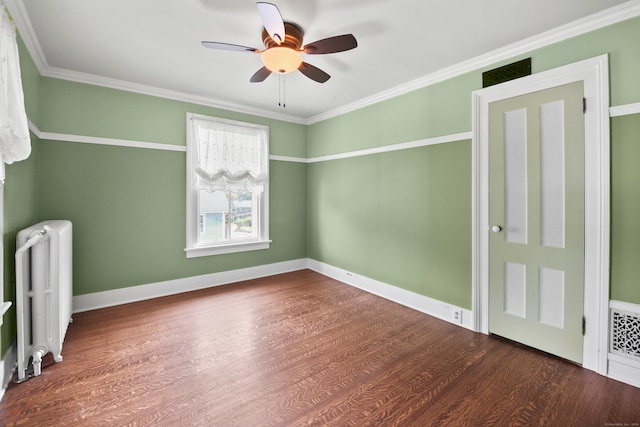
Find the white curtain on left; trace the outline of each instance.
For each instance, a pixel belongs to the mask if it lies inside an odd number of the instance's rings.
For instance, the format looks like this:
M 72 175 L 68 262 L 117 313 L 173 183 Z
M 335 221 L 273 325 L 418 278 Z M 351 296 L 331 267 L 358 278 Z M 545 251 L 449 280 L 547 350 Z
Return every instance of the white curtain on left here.
M 4 163 L 10 164 L 27 158 L 31 152 L 30 136 L 24 102 L 18 50 L 15 27 L 5 11 L 4 7 L 0 7 L 0 183 L 4 182 L 5 175 L 4 170 Z

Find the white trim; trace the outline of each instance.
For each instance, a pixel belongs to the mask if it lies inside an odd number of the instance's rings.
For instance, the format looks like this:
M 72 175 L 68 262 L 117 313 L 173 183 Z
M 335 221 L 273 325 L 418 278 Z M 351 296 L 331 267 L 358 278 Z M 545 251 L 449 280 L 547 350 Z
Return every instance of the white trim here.
M 82 143 L 125 147 L 173 151 L 182 152 L 186 152 L 186 146 L 158 143 L 139 141 L 118 139 L 78 135 L 64 134 L 60 133 L 42 132 L 30 119 L 28 123 L 30 131 L 39 139 L 46 140 Z
M 472 132 L 463 132 L 461 133 L 453 134 L 429 138 L 413 141 L 395 144 L 348 152 L 329 155 L 316 157 L 308 159 L 308 163 L 313 163 L 364 156 L 414 148 L 445 143 L 453 142 L 470 139 L 472 138 Z
M 189 247 L 185 248 L 186 257 L 189 258 L 235 253 L 259 250 L 269 249 L 271 240 L 266 240 L 264 241 L 236 242 L 224 244 L 198 247 L 199 246 Z
M 81 73 L 49 66 L 28 16 L 22 0 L 6 0 L 7 7 L 32 58 L 42 76 L 89 84 L 185 102 L 268 118 L 302 124 L 313 124 L 334 117 L 422 88 L 540 48 L 636 17 L 640 14 L 640 0 L 633 0 L 542 33 L 486 54 L 462 62 L 398 86 L 351 103 L 307 118 L 276 113 L 269 111 L 221 101 L 217 99 L 193 95 L 104 77 L 86 73 Z
M 363 276 L 311 259 L 308 259 L 308 268 L 321 274 L 370 293 L 400 304 L 426 314 L 471 330 L 473 329 L 473 317 L 471 311 L 422 295 L 382 282 Z M 453 319 L 453 310 L 461 311 L 462 316 L 461 323 L 456 323 Z
M 77 142 L 91 144 L 137 148 L 171 151 L 186 152 L 186 147 L 184 146 L 168 144 L 137 141 L 98 137 L 80 136 L 65 134 L 42 132 L 38 136 L 39 139 L 46 140 L 72 142 Z
M 609 354 L 608 357 L 609 360 L 607 376 L 618 381 L 640 388 L 640 363 L 634 361 L 630 359 L 614 354 Z
M 4 236 L 4 181 L 0 181 L 0 236 Z M 4 300 L 4 285 L 0 289 L 0 304 L 2 304 L 3 308 L 0 314 L 0 327 L 3 323 L 3 317 L 6 312 L 9 308 L 12 302 L 8 302 L 9 306 Z M 4 253 L 4 237 L 0 243 L 0 275 L 3 279 L 4 284 L 4 264 L 5 260 Z M 4 167 L 4 161 L 0 158 L 0 167 Z
M 5 4 L 17 29 L 29 52 L 40 74 L 44 75 L 48 67 L 47 61 L 32 24 L 29 18 L 25 7 L 23 1 L 15 0 L 5 0 Z
M 351 112 L 382 101 L 387 100 L 412 91 L 448 80 L 453 78 L 532 51 L 633 18 L 640 15 L 640 0 L 633 0 L 603 11 L 509 45 L 486 54 L 478 56 L 390 89 L 348 104 L 308 118 L 306 124 L 312 124 Z
M 284 156 L 274 155 L 270 155 L 269 158 L 270 160 L 287 162 L 302 163 L 308 163 L 308 159 L 304 158 L 296 157 Z
M 473 166 L 473 225 L 472 250 L 473 308 L 475 315 L 475 330 L 488 334 L 488 307 L 489 301 L 488 280 L 488 235 L 489 231 L 488 214 L 488 106 L 490 102 L 576 81 L 584 81 L 587 104 L 585 119 L 585 277 L 584 311 L 588 327 L 584 338 L 583 367 L 605 375 L 607 371 L 608 335 L 609 265 L 610 223 L 610 174 L 608 82 L 608 55 L 597 57 L 473 92 L 473 146 L 472 150 Z
M 472 139 L 472 131 L 458 133 L 433 137 L 412 141 L 341 153 L 311 158 L 305 158 L 275 155 L 270 155 L 269 160 L 289 162 L 303 163 L 307 164 L 383 153 L 426 146 Z M 129 140 L 97 137 L 57 133 L 43 132 L 29 119 L 29 127 L 32 133 L 40 139 L 45 140 L 107 145 L 134 148 L 138 148 L 186 152 L 187 146 Z
M 307 268 L 307 258 L 295 260 L 208 274 L 141 285 L 87 294 L 73 296 L 73 312 L 75 313 L 113 306 L 170 295 L 218 286 L 264 277 L 300 270 Z
M 168 144 L 139 141 L 119 139 L 67 134 L 46 132 L 42 132 L 30 119 L 28 122 L 30 131 L 40 139 L 45 140 L 83 143 L 114 146 L 172 151 L 179 152 L 187 152 L 187 146 Z M 272 155 L 268 158 L 272 160 L 293 162 L 308 163 L 308 159 L 294 157 Z
M 3 297 L 0 297 L 0 326 L 3 324 L 2 317 L 9 309 L 12 305 L 12 301 L 3 301 Z M 2 270 L 1 267 L 0 270 Z
M 0 389 L 0 402 L 7 388 L 12 379 L 17 366 L 17 344 L 15 340 L 5 354 L 3 358 L 0 362 L 0 379 L 2 379 L 2 383 Z
M 610 117 L 616 117 L 628 115 L 636 114 L 640 113 L 640 102 L 634 103 L 617 106 L 611 107 L 609 110 Z
M 625 311 L 633 313 L 639 313 L 640 315 L 640 304 L 631 303 L 622 301 L 614 300 L 610 300 L 609 303 L 609 307 L 612 309 L 616 309 Z

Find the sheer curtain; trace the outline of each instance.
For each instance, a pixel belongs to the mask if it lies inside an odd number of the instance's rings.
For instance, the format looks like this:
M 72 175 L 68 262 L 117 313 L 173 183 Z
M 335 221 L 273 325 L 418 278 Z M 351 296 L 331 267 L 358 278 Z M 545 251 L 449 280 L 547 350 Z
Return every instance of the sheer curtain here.
M 266 144 L 266 130 L 263 126 L 249 127 L 237 125 L 231 122 L 193 118 L 194 133 L 196 138 L 195 170 L 197 177 L 196 188 L 211 191 L 219 189 L 251 189 L 259 191 L 263 188 L 263 184 L 268 180 L 268 156 Z
M 18 51 L 15 29 L 4 8 L 0 6 L 0 183 L 4 182 L 5 175 L 4 164 L 8 164 L 25 159 L 30 155 L 31 147 L 28 125 L 24 103 Z

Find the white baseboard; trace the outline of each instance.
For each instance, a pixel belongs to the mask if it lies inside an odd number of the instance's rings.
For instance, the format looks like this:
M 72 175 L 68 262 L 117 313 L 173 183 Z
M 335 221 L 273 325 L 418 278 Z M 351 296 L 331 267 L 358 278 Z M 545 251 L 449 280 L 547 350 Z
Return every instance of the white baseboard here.
M 422 295 L 314 260 L 305 258 L 290 261 L 184 278 L 77 296 L 73 296 L 73 309 L 74 313 L 150 299 L 185 292 L 217 286 L 309 268 L 314 271 L 365 291 L 467 329 L 473 330 L 473 312 L 469 310 Z M 635 386 L 640 388 L 640 363 L 609 353 L 607 377 Z M 0 399 L 12 375 L 16 361 L 16 348 L 14 343 L 0 363 L 0 378 L 3 378 L 3 387 L 0 391 Z M 456 312 L 461 316 L 460 320 L 453 320 Z M 631 309 L 625 305 L 624 309 Z
M 473 330 L 473 317 L 471 311 L 400 288 L 377 280 L 358 275 L 353 273 L 309 258 L 308 263 L 308 268 L 329 277 L 413 309 L 448 322 Z M 461 318 L 459 322 L 454 320 L 454 310 L 461 314 Z
M 607 376 L 618 381 L 640 388 L 640 363 L 618 355 L 609 353 L 608 356 L 608 369 Z
M 471 311 L 443 302 L 382 282 L 352 273 L 324 263 L 305 258 L 296 260 L 241 269 L 184 278 L 94 293 L 74 296 L 73 301 L 73 312 L 75 313 L 155 298 L 185 292 L 217 286 L 309 268 L 319 273 L 392 301 L 432 316 L 473 330 L 473 319 Z M 458 311 L 461 315 L 460 322 L 454 321 L 453 311 Z
M 295 260 L 222 272 L 184 278 L 112 290 L 73 296 L 73 312 L 75 313 L 113 306 L 165 296 L 217 286 L 299 270 L 307 268 L 307 258 Z
M 15 369 L 17 365 L 17 346 L 15 340 L 10 348 L 6 351 L 4 358 L 0 362 L 0 377 L 2 380 L 2 386 L 0 390 L 0 402 L 5 392 L 9 384 L 12 379 Z

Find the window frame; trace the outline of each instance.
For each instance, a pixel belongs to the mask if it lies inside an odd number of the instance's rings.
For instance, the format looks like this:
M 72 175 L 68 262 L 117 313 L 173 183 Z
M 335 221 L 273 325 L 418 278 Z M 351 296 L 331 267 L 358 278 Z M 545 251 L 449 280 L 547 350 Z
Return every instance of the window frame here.
M 186 141 L 187 148 L 186 157 L 186 245 L 185 252 L 187 258 L 269 249 L 271 241 L 269 237 L 269 179 L 265 180 L 263 192 L 253 196 L 257 198 L 257 212 L 253 213 L 252 221 L 259 226 L 257 239 L 234 241 L 227 241 L 220 243 L 198 243 L 198 234 L 200 226 L 199 194 L 200 190 L 193 185 L 197 177 L 195 170 L 197 150 L 195 149 L 197 142 L 194 130 L 193 119 L 206 120 L 211 122 L 252 128 L 263 131 L 265 140 L 263 142 L 269 159 L 269 126 L 238 121 L 193 113 L 187 113 L 186 127 L 187 132 Z M 267 162 L 267 175 L 269 172 L 269 167 Z

